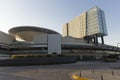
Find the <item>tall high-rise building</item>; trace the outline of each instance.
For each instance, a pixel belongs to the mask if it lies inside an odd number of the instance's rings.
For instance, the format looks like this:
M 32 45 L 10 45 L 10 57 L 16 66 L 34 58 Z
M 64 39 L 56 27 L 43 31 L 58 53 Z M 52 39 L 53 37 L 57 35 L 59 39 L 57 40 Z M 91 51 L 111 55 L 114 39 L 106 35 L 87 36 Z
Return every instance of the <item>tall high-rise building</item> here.
M 86 13 L 82 13 L 81 15 L 74 18 L 74 19 L 67 23 L 63 25 L 63 36 L 71 36 L 77 38 L 84 38 L 82 37 L 86 36 Z
M 104 41 L 103 36 L 107 36 L 107 31 L 105 17 L 104 11 L 99 8 L 99 7 L 96 6 L 87 11 L 83 13 L 79 16 L 75 17 L 74 19 L 63 25 L 63 36 L 70 36 L 76 38 L 82 38 L 88 40 L 88 44 L 90 42 L 95 42 L 93 43 L 98 44 L 98 39 L 96 38 L 101 37 L 102 43 L 103 45 L 104 43 Z

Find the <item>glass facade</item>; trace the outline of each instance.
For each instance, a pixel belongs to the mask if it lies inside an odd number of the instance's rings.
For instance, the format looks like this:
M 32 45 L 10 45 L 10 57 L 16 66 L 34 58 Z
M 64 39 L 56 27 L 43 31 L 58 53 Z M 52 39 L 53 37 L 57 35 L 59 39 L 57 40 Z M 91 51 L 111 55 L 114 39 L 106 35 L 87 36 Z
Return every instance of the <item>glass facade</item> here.
M 91 9 L 86 12 L 87 16 L 86 20 L 87 18 L 87 26 L 86 27 L 87 31 L 86 29 L 87 35 L 88 36 L 97 34 L 99 36 L 106 36 L 107 34 L 106 24 L 105 19 L 104 11 L 103 11 L 99 8 L 97 7 L 95 7 Z

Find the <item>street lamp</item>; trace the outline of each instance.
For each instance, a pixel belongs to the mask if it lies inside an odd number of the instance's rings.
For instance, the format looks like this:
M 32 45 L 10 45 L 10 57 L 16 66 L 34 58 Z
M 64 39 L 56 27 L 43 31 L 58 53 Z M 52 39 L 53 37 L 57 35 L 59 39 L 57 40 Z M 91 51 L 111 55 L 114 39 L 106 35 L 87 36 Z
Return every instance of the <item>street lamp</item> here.
M 117 44 L 117 48 L 119 48 L 119 43 L 120 45 L 119 41 Z
M 118 41 L 117 46 L 117 50 L 119 50 L 119 45 L 120 43 Z

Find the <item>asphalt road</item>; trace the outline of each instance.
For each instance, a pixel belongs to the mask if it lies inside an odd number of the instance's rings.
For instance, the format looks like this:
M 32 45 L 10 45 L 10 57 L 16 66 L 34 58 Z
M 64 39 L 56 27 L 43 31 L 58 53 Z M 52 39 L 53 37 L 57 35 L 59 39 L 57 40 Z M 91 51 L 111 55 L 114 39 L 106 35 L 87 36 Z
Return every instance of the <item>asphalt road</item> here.
M 120 75 L 120 61 L 114 62 L 110 62 L 108 63 L 100 61 L 81 61 L 79 62 L 70 64 L 66 64 L 52 65 L 47 65 L 31 66 L 14 66 L 0 67 L 0 80 L 73 80 L 72 77 L 72 76 L 74 73 L 78 73 L 78 75 L 80 71 L 84 77 L 88 77 L 92 78 L 93 76 L 93 74 L 88 76 L 88 73 L 93 73 L 93 70 L 97 73 L 100 72 L 100 74 L 104 74 L 106 78 L 106 80 L 107 80 L 107 77 L 111 77 L 113 71 L 115 76 L 116 75 L 118 79 L 120 80 L 120 76 L 119 78 L 117 75 Z M 107 76 L 103 73 L 108 73 Z M 114 80 L 112 77 L 111 80 L 113 79 Z M 94 74 L 96 75 L 98 74 Z M 96 78 L 95 80 L 97 80 Z

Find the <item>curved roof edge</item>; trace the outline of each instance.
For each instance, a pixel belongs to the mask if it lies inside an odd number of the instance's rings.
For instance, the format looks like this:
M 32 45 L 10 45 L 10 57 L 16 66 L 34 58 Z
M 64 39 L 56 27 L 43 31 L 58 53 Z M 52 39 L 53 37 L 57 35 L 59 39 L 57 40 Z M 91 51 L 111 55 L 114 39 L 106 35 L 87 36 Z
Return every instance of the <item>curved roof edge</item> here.
M 32 31 L 43 32 L 51 34 L 61 34 L 55 31 L 50 29 L 44 28 L 33 26 L 16 26 L 18 27 L 14 27 L 10 29 L 9 29 L 8 33 L 11 34 L 15 34 L 22 31 Z

